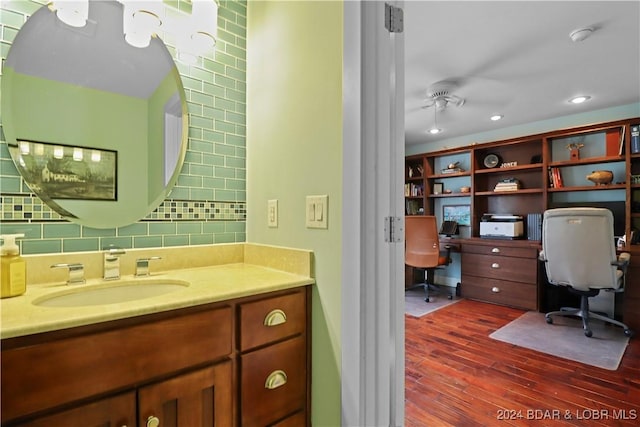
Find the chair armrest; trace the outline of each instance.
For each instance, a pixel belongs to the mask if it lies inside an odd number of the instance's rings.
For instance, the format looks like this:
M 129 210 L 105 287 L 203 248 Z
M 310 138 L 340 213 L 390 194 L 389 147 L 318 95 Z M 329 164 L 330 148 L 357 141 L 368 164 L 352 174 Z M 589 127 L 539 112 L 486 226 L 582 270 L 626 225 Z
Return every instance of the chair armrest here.
M 612 262 L 612 265 L 615 265 L 622 269 L 626 269 L 626 268 L 630 261 L 630 254 L 628 253 L 622 253 L 618 255 L 617 260 Z

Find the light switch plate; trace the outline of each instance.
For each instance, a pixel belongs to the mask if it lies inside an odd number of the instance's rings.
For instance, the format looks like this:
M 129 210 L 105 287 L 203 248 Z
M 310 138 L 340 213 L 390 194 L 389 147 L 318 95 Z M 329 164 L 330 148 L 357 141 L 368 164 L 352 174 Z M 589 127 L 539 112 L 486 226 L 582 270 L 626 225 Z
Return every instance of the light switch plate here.
M 267 211 L 268 215 L 267 220 L 268 227 L 274 228 L 278 228 L 278 199 L 273 199 L 268 201 L 268 207 Z
M 328 229 L 328 195 L 312 195 L 310 196 L 306 196 L 306 204 L 305 208 L 306 216 L 306 224 L 307 228 Z

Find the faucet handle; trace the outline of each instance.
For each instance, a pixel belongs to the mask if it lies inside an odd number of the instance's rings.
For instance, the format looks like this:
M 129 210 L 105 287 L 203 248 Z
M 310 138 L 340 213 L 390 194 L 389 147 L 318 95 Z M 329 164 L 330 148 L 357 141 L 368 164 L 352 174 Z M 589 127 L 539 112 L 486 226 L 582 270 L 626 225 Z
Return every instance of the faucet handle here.
M 51 265 L 51 268 L 68 268 L 69 272 L 67 283 L 68 285 L 85 283 L 84 272 L 84 268 L 83 264 L 79 263 L 59 263 Z
M 110 255 L 115 256 L 119 255 L 123 255 L 126 253 L 123 248 L 118 247 L 111 245 L 108 247 L 104 248 L 105 254 L 105 256 Z
M 138 276 L 149 276 L 150 274 L 149 265 L 149 261 L 152 260 L 157 260 L 162 259 L 162 257 L 156 256 L 151 256 L 153 257 L 144 258 L 140 258 L 136 260 L 136 270 L 135 275 Z

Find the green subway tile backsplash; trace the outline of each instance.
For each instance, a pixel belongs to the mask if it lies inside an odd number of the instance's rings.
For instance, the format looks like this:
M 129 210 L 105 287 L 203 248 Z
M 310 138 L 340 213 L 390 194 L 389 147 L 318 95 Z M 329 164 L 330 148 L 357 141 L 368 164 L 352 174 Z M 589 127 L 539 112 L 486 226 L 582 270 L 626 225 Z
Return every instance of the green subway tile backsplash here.
M 217 51 L 199 59 L 195 66 L 175 61 L 185 88 L 189 116 L 188 146 L 184 164 L 176 185 L 167 199 L 156 209 L 138 222 L 125 227 L 101 229 L 82 226 L 66 221 L 33 194 L 19 175 L 9 155 L 2 127 L 0 127 L 0 233 L 24 233 L 26 237 L 19 242 L 25 254 L 89 251 L 100 250 L 111 244 L 124 248 L 211 244 L 244 241 L 246 237 L 246 152 L 245 148 L 246 121 L 246 1 L 219 0 L 218 32 Z M 29 16 L 49 0 L 19 1 L 3 2 L 0 17 L 0 52 L 4 60 L 17 33 Z M 177 7 L 171 14 L 176 15 L 191 11 L 190 0 L 164 0 L 165 4 Z M 175 58 L 174 40 L 168 35 L 164 41 Z

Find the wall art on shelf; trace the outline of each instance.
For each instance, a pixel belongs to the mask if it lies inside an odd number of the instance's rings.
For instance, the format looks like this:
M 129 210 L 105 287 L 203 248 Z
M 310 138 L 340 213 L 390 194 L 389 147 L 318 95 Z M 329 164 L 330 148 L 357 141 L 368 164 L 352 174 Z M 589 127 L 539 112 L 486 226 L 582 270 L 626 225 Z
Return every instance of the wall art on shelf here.
M 13 146 L 9 148 L 14 151 L 18 160 L 17 165 L 27 185 L 37 194 L 43 194 L 52 199 L 102 200 L 111 201 L 117 201 L 117 151 L 34 141 L 18 140 L 18 146 Z
M 443 208 L 443 221 L 456 221 L 459 225 L 470 226 L 471 222 L 470 205 L 444 205 Z
M 442 194 L 444 190 L 444 186 L 443 183 L 434 183 L 433 186 L 433 194 Z

